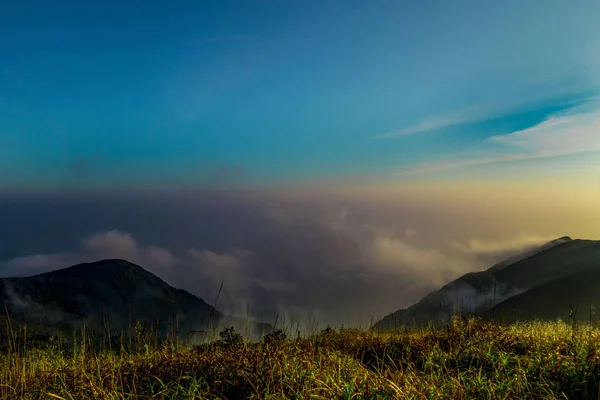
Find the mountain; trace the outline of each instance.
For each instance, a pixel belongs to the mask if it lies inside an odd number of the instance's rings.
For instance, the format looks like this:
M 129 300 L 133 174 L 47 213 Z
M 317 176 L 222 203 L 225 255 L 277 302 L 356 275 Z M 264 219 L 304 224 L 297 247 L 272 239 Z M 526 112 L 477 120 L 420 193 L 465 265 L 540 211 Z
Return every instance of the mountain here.
M 449 283 L 440 289 L 427 295 L 420 301 L 411 306 L 388 315 L 374 325 L 372 329 L 386 329 L 402 326 L 425 326 L 430 323 L 438 325 L 446 321 L 459 309 L 464 313 L 477 314 L 490 319 L 500 315 L 507 321 L 507 314 L 529 317 L 533 315 L 529 310 L 529 304 L 535 300 L 539 310 L 546 309 L 540 315 L 554 316 L 563 313 L 552 308 L 555 301 L 569 302 L 560 288 L 572 285 L 590 274 L 590 278 L 594 276 L 594 271 L 600 270 L 600 241 L 584 240 L 573 240 L 568 237 L 562 237 L 497 264 L 484 271 L 469 273 Z M 570 301 L 583 304 L 588 300 L 574 291 Z
M 12 319 L 22 323 L 73 332 L 73 328 L 85 325 L 89 332 L 93 332 L 117 334 L 124 331 L 126 332 L 139 321 L 144 327 L 150 328 L 160 336 L 176 331 L 183 335 L 223 323 L 238 325 L 241 320 L 225 316 L 201 299 L 183 290 L 174 288 L 156 276 L 139 266 L 124 260 L 109 259 L 91 263 L 86 263 L 29 277 L 0 279 L 0 302 Z M 267 324 L 253 324 L 252 329 L 269 329 Z
M 499 322 L 506 323 L 539 319 L 546 320 L 555 320 L 559 318 L 565 321 L 570 321 L 571 310 L 576 310 L 575 318 L 580 321 L 589 320 L 591 310 L 593 320 L 597 319 L 594 307 L 600 306 L 600 266 L 598 268 L 576 272 L 563 278 L 539 285 L 525 292 L 508 299 L 483 312 L 482 316 L 487 319 L 495 320 Z
M 535 246 L 532 248 L 516 255 L 498 263 L 491 267 L 489 270 L 491 272 L 497 271 L 503 268 L 522 260 L 532 256 L 543 251 L 550 249 L 558 245 L 572 241 L 571 237 L 565 236 L 560 238 L 553 240 L 541 246 Z

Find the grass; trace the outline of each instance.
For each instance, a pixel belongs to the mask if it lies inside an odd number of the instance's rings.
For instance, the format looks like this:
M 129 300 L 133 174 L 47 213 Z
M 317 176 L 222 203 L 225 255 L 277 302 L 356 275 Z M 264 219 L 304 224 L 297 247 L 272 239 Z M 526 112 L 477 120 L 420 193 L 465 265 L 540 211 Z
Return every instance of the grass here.
M 232 329 L 222 331 L 220 340 L 202 345 L 188 346 L 170 342 L 147 341 L 141 336 L 135 337 L 132 345 L 125 345 L 125 340 L 106 346 L 88 340 L 81 334 L 74 336 L 70 346 L 55 341 L 42 348 L 12 336 L 9 345 L 0 357 L 0 397 L 4 399 L 340 399 L 550 399 L 561 398 L 578 399 L 599 398 L 600 368 L 600 328 L 557 322 L 550 323 L 536 322 L 500 326 L 478 320 L 455 317 L 444 329 L 405 330 L 389 333 L 350 329 L 326 330 L 306 338 L 287 339 L 282 331 L 275 331 L 260 342 L 246 342 Z

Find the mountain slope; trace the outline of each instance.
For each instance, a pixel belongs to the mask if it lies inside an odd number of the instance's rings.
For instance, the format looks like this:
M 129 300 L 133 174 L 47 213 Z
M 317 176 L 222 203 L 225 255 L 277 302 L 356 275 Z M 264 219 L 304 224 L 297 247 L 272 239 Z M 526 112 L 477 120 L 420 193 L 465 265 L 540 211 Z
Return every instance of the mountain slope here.
M 495 273 L 498 280 L 504 282 L 510 282 L 510 284 L 523 288 L 530 288 L 540 284 L 562 278 L 574 273 L 600 267 L 600 241 L 586 240 L 573 240 L 539 253 L 521 262 L 515 263 L 500 270 Z
M 502 261 L 491 267 L 488 271 L 492 272 L 496 272 L 517 262 L 525 259 L 564 243 L 570 242 L 573 240 L 569 237 L 565 236 L 560 238 L 553 240 L 541 246 L 533 248 Z
M 560 318 L 566 321 L 570 319 L 570 313 L 572 309 L 577 309 L 576 320 L 589 320 L 590 306 L 600 307 L 600 268 L 577 272 L 564 278 L 555 280 L 535 287 L 525 292 L 510 298 L 482 313 L 484 318 L 506 323 L 538 319 L 553 320 Z M 594 321 L 597 316 L 593 316 Z
M 439 290 L 429 294 L 420 301 L 411 306 L 388 315 L 374 325 L 372 329 L 387 329 L 400 326 L 424 326 L 430 323 L 439 324 L 449 319 L 457 308 L 469 313 L 481 313 L 504 301 L 529 290 L 534 287 L 565 278 L 572 274 L 600 268 L 600 241 L 582 240 L 574 240 L 564 237 L 552 241 L 536 249 L 531 250 L 513 258 L 497 264 L 484 271 L 469 273 L 449 283 Z
M 129 330 L 137 321 L 161 334 L 177 331 L 183 334 L 207 328 L 210 322 L 214 326 L 225 317 L 209 304 L 184 290 L 173 288 L 161 279 L 139 266 L 124 260 L 113 259 L 78 265 L 25 278 L 0 278 L 0 302 L 6 309 L 11 317 L 22 322 L 67 330 L 85 324 L 88 330 L 106 332 L 109 328 L 112 334 Z

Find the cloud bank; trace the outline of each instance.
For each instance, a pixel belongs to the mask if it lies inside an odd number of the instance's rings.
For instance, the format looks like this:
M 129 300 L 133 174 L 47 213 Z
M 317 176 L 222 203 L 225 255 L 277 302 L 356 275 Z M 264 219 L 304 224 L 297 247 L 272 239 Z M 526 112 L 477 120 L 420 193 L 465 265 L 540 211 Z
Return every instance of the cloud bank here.
M 4 276 L 26 276 L 79 263 L 108 258 L 123 258 L 140 265 L 172 285 L 189 291 L 210 303 L 215 301 L 221 285 L 217 308 L 226 313 L 242 316 L 249 314 L 267 321 L 288 324 L 301 323 L 340 324 L 365 326 L 374 319 L 419 300 L 423 295 L 468 272 L 483 269 L 505 258 L 554 238 L 554 236 L 520 234 L 516 228 L 501 235 L 473 235 L 453 212 L 435 212 L 419 204 L 386 205 L 334 200 L 316 202 L 284 200 L 273 198 L 244 198 L 223 193 L 206 195 L 115 198 L 40 199 L 4 205 L 20 216 L 18 232 L 0 229 L 0 239 L 6 238 L 23 253 L 0 262 L 0 273 Z M 35 216 L 61 215 L 52 226 L 47 219 L 41 226 Z M 44 243 L 46 251 L 36 251 L 38 243 Z M 53 252 L 43 238 L 57 239 L 50 242 Z M 29 235 L 37 227 L 40 237 Z M 5 220 L 0 226 L 17 222 Z M 134 212 L 135 219 L 124 218 Z

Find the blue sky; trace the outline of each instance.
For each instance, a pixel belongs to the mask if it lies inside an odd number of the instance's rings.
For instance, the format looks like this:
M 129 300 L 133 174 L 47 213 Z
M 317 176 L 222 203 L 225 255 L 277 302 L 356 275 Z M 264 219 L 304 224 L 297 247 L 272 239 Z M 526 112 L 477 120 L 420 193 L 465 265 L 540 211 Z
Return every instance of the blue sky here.
M 412 179 L 460 178 L 476 171 L 502 175 L 502 170 L 536 172 L 568 161 L 580 168 L 598 161 L 589 155 L 600 150 L 598 99 L 600 84 L 600 2 L 591 0 L 557 1 L 352 1 L 86 2 L 10 2 L 0 16 L 0 187 L 112 186 L 117 184 L 149 186 L 282 183 L 363 176 L 393 184 Z
M 224 292 L 243 313 L 263 306 L 268 317 L 287 310 L 319 311 L 336 323 L 349 310 L 369 317 L 412 304 L 429 291 L 466 272 L 486 268 L 510 254 L 557 237 L 600 238 L 600 6 L 599 0 L 418 0 L 120 1 L 6 0 L 0 8 L 0 274 L 22 275 L 103 258 L 127 258 L 151 269 L 176 286 L 211 300 L 225 278 Z M 171 189 L 199 187 L 267 189 L 263 190 L 145 190 L 130 192 L 126 188 Z

